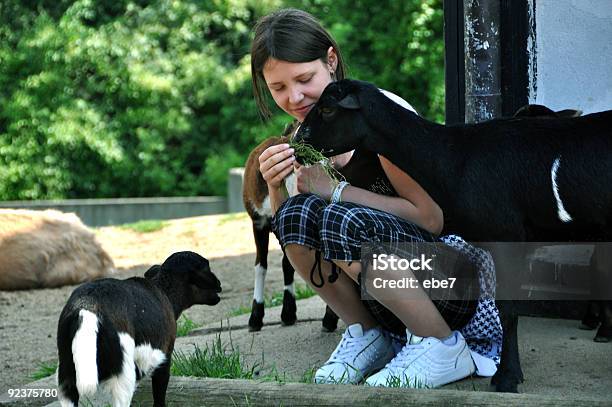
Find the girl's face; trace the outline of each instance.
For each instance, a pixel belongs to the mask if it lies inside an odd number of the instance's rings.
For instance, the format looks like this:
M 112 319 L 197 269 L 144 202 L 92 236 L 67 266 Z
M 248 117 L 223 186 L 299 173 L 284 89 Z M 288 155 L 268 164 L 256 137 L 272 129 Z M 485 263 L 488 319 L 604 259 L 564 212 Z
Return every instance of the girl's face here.
M 269 90 L 275 102 L 280 108 L 300 122 L 302 122 L 312 107 L 318 100 L 325 87 L 332 81 L 331 74 L 335 70 L 337 63 L 335 51 L 331 47 L 328 53 L 328 63 L 318 60 L 300 63 L 293 63 L 271 58 L 266 62 L 263 71 L 263 75 Z

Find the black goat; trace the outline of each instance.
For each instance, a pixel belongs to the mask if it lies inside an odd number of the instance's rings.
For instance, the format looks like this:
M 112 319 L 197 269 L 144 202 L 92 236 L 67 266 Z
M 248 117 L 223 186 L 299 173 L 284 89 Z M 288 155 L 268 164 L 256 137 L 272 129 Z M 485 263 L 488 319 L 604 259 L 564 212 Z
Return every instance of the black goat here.
M 155 406 L 164 406 L 176 333 L 176 322 L 182 311 L 195 304 L 215 305 L 220 301 L 221 283 L 210 270 L 208 260 L 193 252 L 179 252 L 170 256 L 161 266 L 155 265 L 146 272 L 144 278 L 136 277 L 125 280 L 102 279 L 84 284 L 74 290 L 63 309 L 58 322 L 57 340 L 59 363 L 57 375 L 58 383 L 58 397 L 62 406 L 77 406 L 79 397 L 94 394 L 100 382 L 111 391 L 114 406 L 129 406 L 136 386 L 136 381 L 145 375 L 152 375 L 152 387 Z
M 456 233 L 471 241 L 482 242 L 564 241 L 609 241 L 612 233 L 612 110 L 573 118 L 555 117 L 522 117 L 494 120 L 482 123 L 447 126 L 432 123 L 401 107 L 382 94 L 376 86 L 361 81 L 343 80 L 329 84 L 298 130 L 296 137 L 331 156 L 362 146 L 387 158 L 415 179 L 443 209 L 445 220 L 444 233 Z M 523 379 L 518 352 L 517 331 L 518 318 L 512 301 L 498 301 L 504 333 L 501 365 L 493 379 L 498 391 L 517 391 L 517 385 Z M 493 252 L 500 288 L 516 293 L 520 272 L 517 268 L 517 259 L 525 256 L 518 244 L 515 249 Z M 599 337 L 612 338 L 612 318 L 606 318 L 598 332 Z M 601 275 L 612 268 L 609 260 L 602 253 L 596 264 Z
M 256 248 L 254 293 L 251 313 L 248 323 L 250 331 L 260 331 L 263 325 L 263 320 L 265 312 L 264 303 L 264 286 L 267 269 L 268 246 L 271 227 L 272 214 L 268 194 L 267 185 L 260 172 L 258 159 L 265 149 L 274 145 L 288 142 L 288 134 L 293 130 L 289 126 L 281 137 L 269 137 L 252 150 L 245 164 L 243 187 L 243 202 L 246 210 L 252 221 L 253 232 Z M 295 270 L 283 252 L 282 267 L 285 287 L 281 315 L 282 325 L 293 325 L 297 319 L 296 313 L 297 309 L 294 291 L 294 278 Z M 334 331 L 337 327 L 338 318 L 331 308 L 327 307 L 322 322 L 322 330 L 330 332 Z

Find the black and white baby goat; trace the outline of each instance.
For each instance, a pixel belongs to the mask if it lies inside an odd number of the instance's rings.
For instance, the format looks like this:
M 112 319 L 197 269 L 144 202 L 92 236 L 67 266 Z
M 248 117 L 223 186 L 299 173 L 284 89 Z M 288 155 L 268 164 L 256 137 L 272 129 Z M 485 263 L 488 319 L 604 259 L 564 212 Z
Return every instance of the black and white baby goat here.
M 137 380 L 146 375 L 152 375 L 152 387 L 155 406 L 164 406 L 176 333 L 176 321 L 181 312 L 195 304 L 216 305 L 220 300 L 221 284 L 210 269 L 208 260 L 193 252 L 179 252 L 171 255 L 161 266 L 155 265 L 146 272 L 144 278 L 136 277 L 124 280 L 102 279 L 84 284 L 74 290 L 61 313 L 58 325 L 57 338 L 59 365 L 57 373 L 59 401 L 63 407 L 78 405 L 79 397 L 94 394 L 100 384 L 110 391 L 114 407 L 129 406 L 135 389 Z
M 385 157 L 415 179 L 443 209 L 445 220 L 444 233 L 456 233 L 473 242 L 573 241 L 612 241 L 612 110 L 578 117 L 520 117 L 496 120 L 481 123 L 446 126 L 430 122 L 403 108 L 388 98 L 374 85 L 361 81 L 343 80 L 329 84 L 296 133 L 296 139 L 310 144 L 328 156 L 339 154 L 362 146 Z M 512 301 L 499 301 L 504 336 L 501 366 L 493 379 L 498 391 L 515 391 L 523 376 L 520 366 L 516 331 L 518 318 Z M 492 253 L 495 261 L 500 288 L 519 285 L 515 253 Z M 607 313 L 598 332 L 599 337 L 612 338 L 612 313 Z M 603 276 L 612 268 L 609 255 L 601 255 L 597 262 L 599 274 Z
M 288 142 L 288 135 L 293 129 L 289 126 L 281 137 L 269 137 L 251 151 L 245 165 L 243 187 L 243 200 L 244 206 L 251 220 L 256 249 L 256 255 L 254 271 L 254 290 L 251 314 L 248 323 L 250 331 L 260 331 L 263 325 L 263 320 L 265 312 L 264 301 L 264 287 L 267 270 L 269 235 L 271 231 L 272 212 L 269 200 L 267 185 L 260 172 L 258 159 L 262 152 L 270 146 Z M 293 325 L 297 319 L 296 311 L 297 311 L 294 287 L 294 278 L 295 270 L 283 252 L 282 266 L 284 281 L 284 289 L 281 319 L 283 325 Z M 330 332 L 335 331 L 339 317 L 327 306 L 322 322 L 322 330 Z

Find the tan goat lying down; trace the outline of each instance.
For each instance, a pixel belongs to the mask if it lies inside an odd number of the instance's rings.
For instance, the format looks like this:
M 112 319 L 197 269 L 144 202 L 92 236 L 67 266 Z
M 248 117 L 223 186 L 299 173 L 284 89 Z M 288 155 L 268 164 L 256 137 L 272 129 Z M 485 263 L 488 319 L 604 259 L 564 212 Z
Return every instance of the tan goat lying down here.
M 74 213 L 64 213 L 54 210 L 39 211 L 11 209 L 0 209 L 0 272 L 0 290 L 11 290 L 55 287 L 76 284 L 113 273 L 114 268 L 113 261 L 96 240 L 93 232 L 88 229 Z

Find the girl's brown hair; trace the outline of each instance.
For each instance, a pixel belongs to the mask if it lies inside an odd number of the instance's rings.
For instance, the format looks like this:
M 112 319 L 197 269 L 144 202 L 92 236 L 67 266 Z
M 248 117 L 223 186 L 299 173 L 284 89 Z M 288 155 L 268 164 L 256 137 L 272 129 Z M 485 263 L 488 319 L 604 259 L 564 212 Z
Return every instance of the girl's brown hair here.
M 335 50 L 338 62 L 334 77 L 339 80 L 344 79 L 346 69 L 338 46 L 331 36 L 311 14 L 297 9 L 290 8 L 279 10 L 261 18 L 254 27 L 254 37 L 251 49 L 251 66 L 253 93 L 262 119 L 267 120 L 272 116 L 264 94 L 268 91 L 263 74 L 264 67 L 269 58 L 296 63 L 309 62 L 319 59 L 327 64 L 327 52 L 330 46 Z

